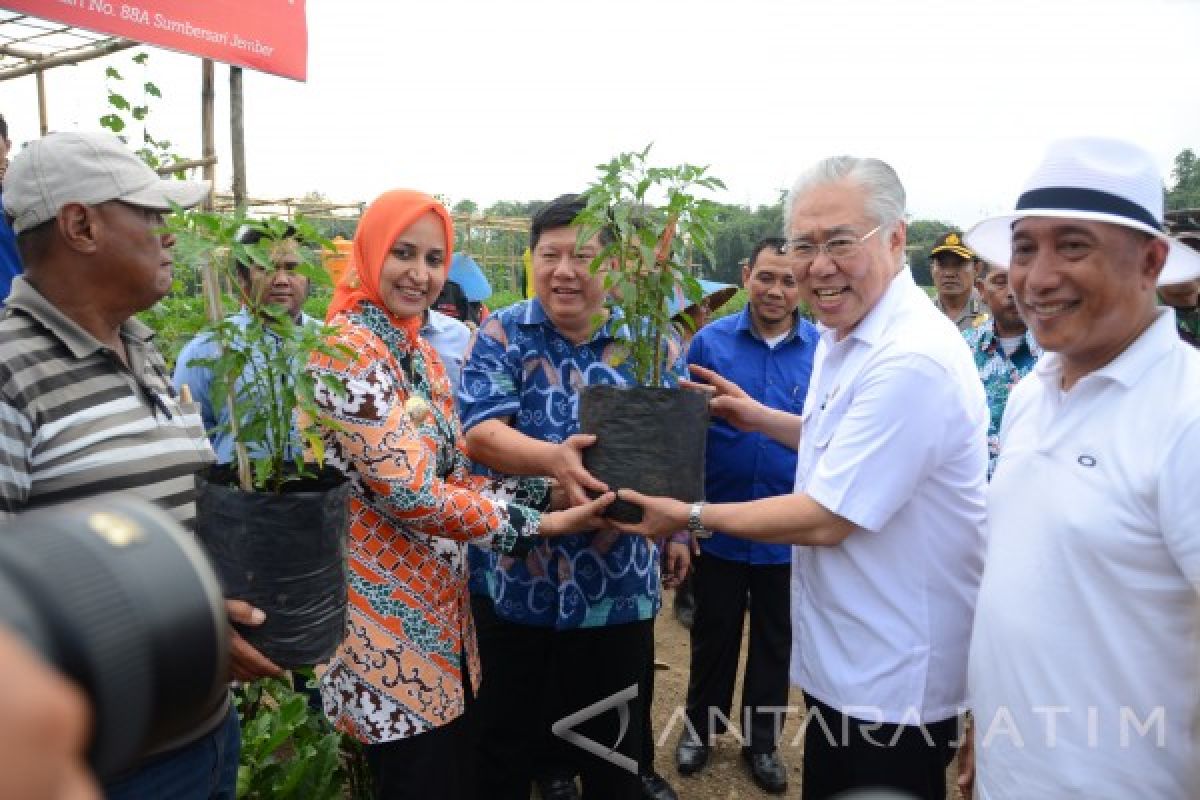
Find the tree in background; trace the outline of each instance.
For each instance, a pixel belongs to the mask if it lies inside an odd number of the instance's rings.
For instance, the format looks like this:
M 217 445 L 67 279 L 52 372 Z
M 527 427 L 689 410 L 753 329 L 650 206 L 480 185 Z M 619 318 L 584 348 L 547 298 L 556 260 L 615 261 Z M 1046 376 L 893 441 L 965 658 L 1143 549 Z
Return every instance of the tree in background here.
M 1172 174 L 1173 186 L 1167 191 L 1167 210 L 1191 209 L 1200 208 L 1200 161 L 1191 148 L 1185 148 L 1176 155 Z
M 779 236 L 783 226 L 782 205 L 785 192 L 781 191 L 779 200 L 771 205 L 761 205 L 754 209 L 744 206 L 718 203 L 718 212 L 714 230 L 713 256 L 711 260 L 699 258 L 702 276 L 713 280 L 740 285 L 741 279 L 739 263 L 748 256 L 755 243 L 765 237 Z
M 913 219 L 907 225 L 907 257 L 915 282 L 922 286 L 932 286 L 932 278 L 930 273 L 929 254 L 936 241 L 957 227 L 941 220 Z

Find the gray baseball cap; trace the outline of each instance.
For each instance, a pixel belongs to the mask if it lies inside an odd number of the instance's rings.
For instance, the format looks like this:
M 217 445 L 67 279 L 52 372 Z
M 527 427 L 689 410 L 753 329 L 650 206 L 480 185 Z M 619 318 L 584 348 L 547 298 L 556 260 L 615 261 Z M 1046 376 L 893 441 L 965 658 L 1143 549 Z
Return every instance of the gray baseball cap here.
M 186 209 L 203 202 L 210 188 L 204 183 L 163 179 L 114 136 L 104 133 L 63 132 L 50 134 L 32 142 L 14 157 L 3 180 L 3 208 L 13 219 L 13 231 L 20 233 L 56 217 L 63 206 L 72 202 L 94 205 L 113 200 L 153 210 L 169 211 L 172 203 Z

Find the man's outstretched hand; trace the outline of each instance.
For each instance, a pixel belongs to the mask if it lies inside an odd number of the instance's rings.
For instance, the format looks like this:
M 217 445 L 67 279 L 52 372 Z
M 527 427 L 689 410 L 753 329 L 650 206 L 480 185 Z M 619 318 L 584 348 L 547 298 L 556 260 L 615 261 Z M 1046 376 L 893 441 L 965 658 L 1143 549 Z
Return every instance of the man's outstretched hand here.
M 736 384 L 711 370 L 697 365 L 690 365 L 689 370 L 699 381 L 682 381 L 682 386 L 704 390 L 713 393 L 708 406 L 712 415 L 725 420 L 734 427 L 744 431 L 759 431 L 766 407 L 751 397 Z

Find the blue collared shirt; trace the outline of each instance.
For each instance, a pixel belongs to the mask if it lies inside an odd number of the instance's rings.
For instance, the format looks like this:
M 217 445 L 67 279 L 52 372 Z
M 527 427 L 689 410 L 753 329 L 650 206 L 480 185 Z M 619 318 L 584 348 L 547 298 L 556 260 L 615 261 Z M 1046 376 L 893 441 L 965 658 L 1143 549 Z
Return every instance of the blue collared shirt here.
M 616 356 L 626 348 L 618 337 L 623 323 L 618 308 L 588 341 L 575 345 L 559 333 L 536 298 L 495 312 L 482 323 L 462 373 L 458 397 L 464 432 L 489 419 L 511 418 L 514 429 L 539 440 L 557 443 L 578 432 L 578 390 L 585 385 L 634 385 L 628 362 Z M 657 546 L 643 538 L 604 531 L 557 537 L 540 544 L 524 558 L 516 559 L 469 547 L 471 592 L 492 597 L 498 616 L 515 623 L 559 629 L 598 627 L 651 619 L 660 607 Z M 675 385 L 686 367 L 678 338 L 669 340 L 664 385 Z
M 1028 329 L 1012 356 L 1006 355 L 994 333 L 993 320 L 989 319 L 978 327 L 964 331 L 963 335 L 971 349 L 975 364 L 985 389 L 989 410 L 988 447 L 989 452 L 988 475 L 989 479 L 994 471 L 1000 450 L 999 435 L 1004 410 L 1013 387 L 1034 368 L 1043 351 Z
M 11 285 L 14 278 L 22 273 L 22 266 L 16 246 L 15 234 L 8 222 L 3 210 L 3 201 L 2 194 L 0 194 L 0 306 L 3 305 L 11 290 Z
M 442 363 L 453 391 L 457 389 L 465 354 L 470 342 L 471 330 L 465 323 L 430 308 L 425 321 L 420 330 L 420 335 L 433 347 Z
M 232 463 L 234 456 L 234 440 L 227 428 L 230 416 L 227 402 L 212 397 L 213 374 L 209 367 L 191 364 L 195 360 L 219 358 L 219 347 L 210 333 L 201 333 L 186 344 L 177 359 L 172 381 L 178 392 L 185 383 L 189 388 L 194 402 L 199 405 L 204 426 L 220 464 Z M 252 364 L 247 364 L 242 376 L 237 383 L 237 392 L 240 398 L 245 396 L 247 386 L 253 386 Z M 228 318 L 244 330 L 250 319 L 249 313 L 245 308 Z M 290 460 L 299 455 L 301 451 L 300 439 L 293 430 L 293 443 L 285 457 Z M 320 324 L 319 320 L 302 313 L 301 324 L 306 326 Z M 255 449 L 250 447 L 250 456 L 255 458 Z M 219 426 L 226 426 L 220 430 L 215 430 Z
M 696 333 L 688 354 L 688 363 L 710 368 L 738 385 L 752 397 L 770 407 L 797 414 L 803 410 L 819 336 L 814 325 L 797 314 L 796 326 L 773 348 L 753 328 L 749 307 L 740 313 L 716 320 Z M 722 420 L 714 420 L 709 429 L 706 448 L 706 499 L 711 502 L 738 502 L 791 493 L 794 486 L 797 452 L 760 433 L 741 432 Z M 701 551 L 723 559 L 755 565 L 783 564 L 791 562 L 790 545 L 757 543 L 716 532 L 710 538 L 701 540 Z

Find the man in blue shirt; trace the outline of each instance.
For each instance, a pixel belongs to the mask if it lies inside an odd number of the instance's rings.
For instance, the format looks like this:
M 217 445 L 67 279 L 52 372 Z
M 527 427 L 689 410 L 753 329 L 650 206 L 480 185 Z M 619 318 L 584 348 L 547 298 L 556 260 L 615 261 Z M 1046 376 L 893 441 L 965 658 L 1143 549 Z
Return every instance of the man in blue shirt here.
M 710 736 L 724 731 L 724 720 L 731 720 L 744 738 L 743 753 L 755 782 L 767 792 L 784 793 L 788 776 L 777 751 L 781 710 L 787 706 L 791 641 L 789 597 L 791 546 L 755 543 L 716 532 L 702 542 L 693 577 L 696 606 L 691 635 L 691 662 L 686 711 L 689 724 L 680 739 L 676 753 L 678 770 L 686 776 L 700 771 L 708 761 Z M 818 337 L 815 327 L 798 313 L 800 288 L 789 256 L 780 254 L 784 239 L 760 240 L 743 269 L 742 280 L 748 296 L 744 311 L 713 322 L 698 332 L 689 347 L 688 362 L 718 371 L 765 405 L 799 415 L 808 389 Z M 795 479 L 796 452 L 764 435 L 740 431 L 716 418 L 709 429 L 706 456 L 706 499 L 711 502 L 745 501 L 790 493 Z M 749 647 L 739 714 L 730 717 L 744 618 L 750 603 Z
M 660 606 L 658 549 L 651 540 L 601 531 L 556 538 L 517 561 L 470 548 L 473 610 L 484 677 L 478 700 L 480 727 L 479 797 L 489 800 L 527 800 L 536 771 L 544 799 L 575 797 L 573 774 L 581 775 L 584 797 L 632 800 L 643 793 L 639 775 L 551 735 L 550 724 L 637 685 L 639 694 L 626 705 L 631 723 L 624 729 L 615 708 L 575 727 L 586 737 L 608 745 L 618 741 L 621 755 L 638 762 L 642 754 L 642 719 L 653 652 L 653 619 Z M 462 373 L 458 401 L 469 450 L 476 461 L 502 474 L 553 476 L 572 503 L 582 501 L 586 491 L 606 488 L 583 468 L 581 451 L 595 439 L 578 433 L 579 388 L 593 384 L 633 385 L 629 363 L 615 356 L 622 348 L 620 311 L 605 309 L 604 274 L 592 274 L 588 266 L 604 245 L 601 233 L 577 248 L 577 228 L 571 224 L 585 203 L 576 195 L 564 195 L 535 214 L 531 227 L 532 274 L 537 297 L 497 311 L 482 322 Z M 671 339 L 665 361 L 664 383 L 674 385 L 685 367 L 680 341 Z M 681 552 L 686 559 L 687 545 L 671 544 Z M 547 766 L 563 774 L 546 776 Z
M 22 273 L 22 265 L 17 251 L 15 235 L 4 213 L 0 210 L 0 306 L 4 303 L 10 292 L 13 278 Z M 11 148 L 6 120 L 0 114 L 0 182 L 2 182 L 7 170 L 9 162 L 8 154 Z M 2 190 L 0 190 L 0 209 L 2 209 Z
M 220 354 L 218 344 L 210 333 L 201 333 L 186 345 L 178 356 L 172 382 L 178 392 L 186 383 L 195 402 L 199 405 L 203 421 L 219 464 L 233 463 L 235 441 L 229 429 L 230 409 L 225 399 L 213 397 L 213 374 L 211 368 L 193 363 L 198 360 L 218 358 Z M 299 325 L 312 325 L 320 323 L 303 313 L 302 306 L 309 293 L 309 279 L 295 270 L 301 261 L 299 248 L 294 229 L 289 228 L 286 237 L 273 245 L 271 255 L 274 271 L 267 270 L 255 264 L 237 263 L 238 275 L 246 295 L 281 309 Z M 254 380 L 255 362 L 251 358 L 238 382 L 237 391 L 241 397 L 259 382 Z M 237 242 L 252 245 L 263 239 L 263 232 L 246 226 L 237 233 Z M 251 320 L 250 311 L 244 307 L 229 319 L 244 330 Z M 290 460 L 300 455 L 301 443 L 293 431 L 293 445 L 287 456 Z
M 434 308 L 426 310 L 425 320 L 420 329 L 420 334 L 436 351 L 443 365 L 450 383 L 452 393 L 456 392 L 462 368 L 471 337 L 471 329 L 463 322 Z

